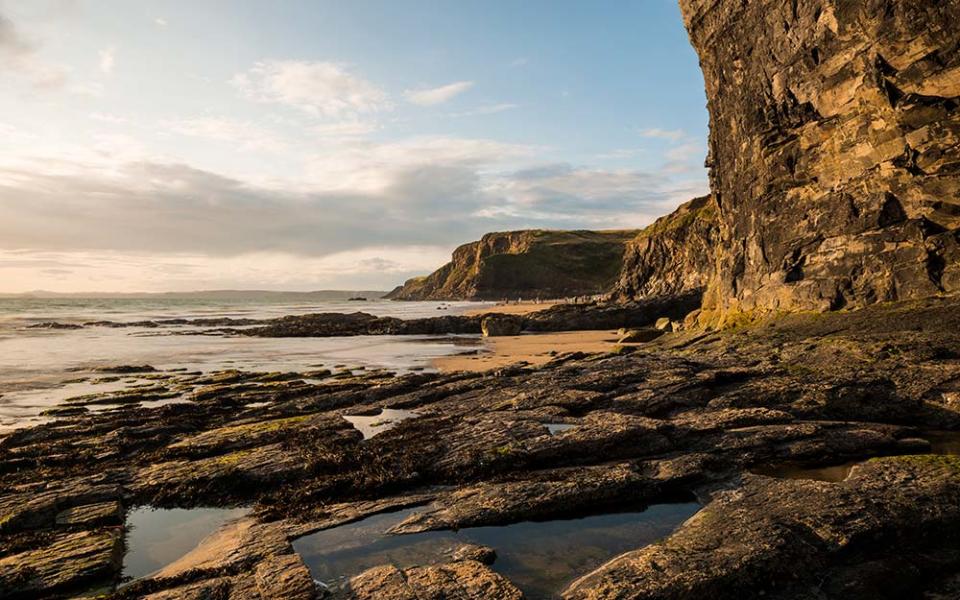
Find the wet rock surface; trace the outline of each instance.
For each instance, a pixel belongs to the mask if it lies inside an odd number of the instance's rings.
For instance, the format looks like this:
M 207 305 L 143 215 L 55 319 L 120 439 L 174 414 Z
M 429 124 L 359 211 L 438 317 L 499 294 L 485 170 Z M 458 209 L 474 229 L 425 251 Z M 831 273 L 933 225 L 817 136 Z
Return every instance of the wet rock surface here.
M 951 463 L 930 459 L 881 461 L 858 467 L 841 483 L 778 479 L 750 474 L 763 465 L 787 462 L 814 465 L 929 451 L 926 430 L 960 430 L 960 299 L 937 298 L 917 302 L 880 305 L 850 313 L 798 314 L 725 332 L 687 331 L 667 333 L 626 355 L 561 355 L 541 368 L 514 366 L 487 373 L 415 373 L 399 376 L 377 371 L 331 374 L 308 384 L 294 374 L 224 372 L 215 374 L 153 373 L 164 386 L 194 396 L 192 401 L 151 408 L 130 404 L 121 410 L 62 415 L 54 422 L 0 437 L 0 579 L 6 596 L 61 597 L 118 580 L 123 525 L 117 511 L 143 505 L 166 507 L 249 506 L 251 515 L 229 525 L 159 573 L 113 593 L 121 598 L 268 598 L 278 588 L 295 597 L 312 595 L 290 543 L 299 537 L 390 510 L 419 507 L 391 531 L 393 535 L 564 518 L 618 511 L 695 495 L 705 504 L 702 513 L 658 545 L 635 549 L 568 589 L 570 596 L 659 598 L 732 597 L 762 580 L 781 581 L 774 598 L 895 598 L 887 566 L 909 547 L 916 589 L 948 589 L 960 565 L 948 558 L 960 548 L 948 535 L 922 542 L 929 533 L 952 531 L 959 492 Z M 444 554 L 417 567 L 348 574 L 355 597 L 512 597 L 514 586 L 470 554 Z M 382 414 L 383 409 L 417 413 L 366 439 L 344 416 Z M 867 587 L 846 586 L 853 575 Z M 831 583 L 806 596 L 822 579 Z M 551 423 L 572 426 L 551 432 Z
M 365 335 L 410 335 L 479 334 L 485 331 L 483 323 L 487 323 L 486 331 L 493 331 L 495 335 L 514 335 L 524 332 L 549 332 L 612 329 L 652 325 L 658 318 L 666 317 L 680 321 L 691 311 L 699 307 L 702 295 L 700 291 L 695 290 L 677 294 L 617 303 L 558 304 L 544 310 L 521 316 L 493 313 L 474 316 L 453 315 L 405 320 L 391 317 L 379 317 L 361 312 L 349 314 L 325 313 L 286 317 L 269 321 L 260 326 L 243 329 L 220 329 L 213 332 L 218 334 L 263 337 L 319 337 Z

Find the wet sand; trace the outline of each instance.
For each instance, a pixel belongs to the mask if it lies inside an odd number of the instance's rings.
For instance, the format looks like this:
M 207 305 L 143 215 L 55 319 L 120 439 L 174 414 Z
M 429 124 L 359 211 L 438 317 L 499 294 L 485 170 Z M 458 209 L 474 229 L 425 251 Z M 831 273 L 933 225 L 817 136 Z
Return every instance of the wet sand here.
M 433 365 L 441 371 L 483 371 L 523 361 L 536 365 L 544 364 L 553 358 L 552 352 L 558 354 L 574 352 L 597 353 L 611 351 L 617 345 L 618 338 L 616 330 L 604 330 L 600 331 L 581 331 L 535 334 L 528 334 L 517 336 L 488 338 L 484 339 L 485 349 L 474 355 L 454 355 L 433 359 Z
M 507 304 L 500 304 L 469 310 L 464 313 L 467 316 L 474 316 L 491 313 L 519 315 L 524 315 L 548 309 L 558 303 L 550 301 L 540 303 L 526 302 Z

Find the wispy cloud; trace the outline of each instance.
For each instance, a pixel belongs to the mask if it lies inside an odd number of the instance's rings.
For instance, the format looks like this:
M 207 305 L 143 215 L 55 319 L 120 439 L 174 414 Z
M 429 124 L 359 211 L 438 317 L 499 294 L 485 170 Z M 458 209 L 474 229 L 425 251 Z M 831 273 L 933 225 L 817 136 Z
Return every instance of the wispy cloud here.
M 459 81 L 439 87 L 405 91 L 404 96 L 409 102 L 421 106 L 431 106 L 444 103 L 465 92 L 475 85 L 473 81 Z
M 683 129 L 668 130 L 657 128 L 651 128 L 640 130 L 639 133 L 642 137 L 667 140 L 673 142 L 678 142 L 686 137 L 686 133 Z
M 321 137 L 338 138 L 366 136 L 380 129 L 380 125 L 375 121 L 369 120 L 365 121 L 361 120 L 346 121 L 327 123 L 311 127 L 309 131 Z
M 453 117 L 464 117 L 495 114 L 520 108 L 518 104 L 510 103 L 498 103 L 496 104 L 483 105 L 471 110 L 463 111 L 449 114 Z
M 168 25 L 168 21 L 164 18 L 161 17 L 157 17 L 153 19 L 153 21 L 157 26 L 161 27 L 165 27 Z
M 238 144 L 241 150 L 262 150 L 274 152 L 278 152 L 286 149 L 286 143 L 278 136 L 265 128 L 248 121 L 241 121 L 224 117 L 201 117 L 197 118 L 166 121 L 161 125 L 165 128 L 177 134 Z
M 344 65 L 331 62 L 316 62 L 289 60 L 269 60 L 256 63 L 248 71 L 235 75 L 231 81 L 246 97 L 259 102 L 279 104 L 295 108 L 314 116 L 339 117 L 382 111 L 391 108 L 387 93 L 372 83 L 353 73 Z
M 518 68 L 523 67 L 529 64 L 529 59 L 525 57 L 518 57 L 507 64 L 511 68 Z
M 50 89 L 61 88 L 67 83 L 67 72 L 64 67 L 48 62 L 39 56 L 39 45 L 27 39 L 10 19 L 0 13 L 0 77 L 6 72 L 23 78 L 33 87 L 37 89 Z

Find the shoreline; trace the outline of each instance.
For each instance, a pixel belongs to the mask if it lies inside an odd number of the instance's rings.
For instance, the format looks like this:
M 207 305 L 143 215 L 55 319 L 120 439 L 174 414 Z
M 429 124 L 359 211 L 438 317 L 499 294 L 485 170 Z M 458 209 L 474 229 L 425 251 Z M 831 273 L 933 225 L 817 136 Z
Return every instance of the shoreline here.
M 540 303 L 532 302 L 524 302 L 509 304 L 498 303 L 492 306 L 487 306 L 483 308 L 469 309 L 462 314 L 469 317 L 494 313 L 498 314 L 517 315 L 525 315 L 546 310 L 560 303 L 556 301 L 549 301 Z
M 581 352 L 589 354 L 611 352 L 618 343 L 617 330 L 594 330 L 592 331 L 572 331 L 552 333 L 531 333 L 514 336 L 483 338 L 484 348 L 475 353 L 454 355 L 435 358 L 431 362 L 433 367 L 444 373 L 458 371 L 481 372 L 521 362 L 526 362 L 535 366 L 546 364 L 557 355 L 576 352 Z

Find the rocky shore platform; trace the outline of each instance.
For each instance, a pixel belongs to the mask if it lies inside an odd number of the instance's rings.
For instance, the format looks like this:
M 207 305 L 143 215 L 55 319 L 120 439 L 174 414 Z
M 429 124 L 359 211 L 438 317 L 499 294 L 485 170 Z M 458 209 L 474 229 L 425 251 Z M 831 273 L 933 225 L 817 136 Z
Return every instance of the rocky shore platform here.
M 801 313 L 747 323 L 721 331 L 685 330 L 600 355 L 562 354 L 540 368 L 517 365 L 485 373 L 413 373 L 400 376 L 381 371 L 209 374 L 139 370 L 153 382 L 143 389 L 72 401 L 56 421 L 0 437 L 0 597 L 55 598 L 102 594 L 114 598 L 188 599 L 347 598 L 359 599 L 534 598 L 498 570 L 500 548 L 469 547 L 410 566 L 383 565 L 345 576 L 341 586 L 320 586 L 293 544 L 302 537 L 398 509 L 414 511 L 383 534 L 395 536 L 613 513 L 684 498 L 701 504 L 699 511 L 657 542 L 638 544 L 564 583 L 557 596 L 568 599 L 807 598 L 819 599 L 956 598 L 960 587 L 960 460 L 931 440 L 960 429 L 960 297 L 942 297 L 833 313 Z M 150 576 L 122 583 L 122 566 L 129 539 L 127 514 L 138 507 L 248 507 L 246 516 L 226 524 L 189 553 Z M 834 481 L 769 476 L 771 465 L 819 466 L 853 462 L 849 475 Z M 150 407 L 142 403 L 174 394 L 190 400 Z M 89 411 L 96 403 L 116 404 L 118 394 L 131 396 L 116 409 Z M 391 421 L 390 414 L 416 415 Z

